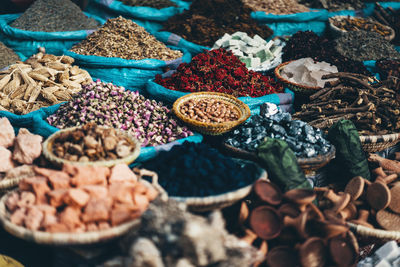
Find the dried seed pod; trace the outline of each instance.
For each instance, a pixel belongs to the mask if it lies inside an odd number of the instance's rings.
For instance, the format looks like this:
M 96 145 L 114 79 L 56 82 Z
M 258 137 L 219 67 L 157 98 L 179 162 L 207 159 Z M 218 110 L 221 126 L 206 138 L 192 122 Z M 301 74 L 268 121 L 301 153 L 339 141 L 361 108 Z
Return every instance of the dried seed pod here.
M 69 64 L 73 64 L 75 60 L 73 60 L 75 59 L 69 56 L 64 55 L 62 56 L 61 56 L 60 60 L 62 63 Z
M 57 62 L 50 62 L 46 63 L 46 66 L 53 69 L 60 71 L 63 71 L 67 69 L 68 67 L 68 65 L 66 64 L 64 64 L 60 62 L 56 61 Z

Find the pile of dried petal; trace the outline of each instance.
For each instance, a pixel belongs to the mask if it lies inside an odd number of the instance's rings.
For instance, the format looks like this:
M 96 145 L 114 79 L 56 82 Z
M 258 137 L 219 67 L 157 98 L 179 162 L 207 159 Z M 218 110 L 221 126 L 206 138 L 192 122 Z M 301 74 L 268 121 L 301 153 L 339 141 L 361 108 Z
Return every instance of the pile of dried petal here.
M 26 176 L 31 176 L 33 171 L 31 165 L 35 159 L 36 159 L 41 155 L 42 149 L 42 136 L 31 134 L 27 129 L 21 128 L 17 136 L 15 136 L 14 129 L 7 118 L 0 118 L 0 125 L 0 179 L 7 179 L 20 178 Z
M 282 193 L 276 185 L 264 180 L 258 180 L 253 186 L 253 192 L 249 195 L 248 200 L 238 204 L 232 215 L 236 215 L 235 230 L 236 234 L 243 240 L 259 248 L 266 256 L 265 262 L 260 266 L 299 266 L 306 267 L 313 266 L 317 267 L 330 266 L 352 266 L 356 263 L 358 255 L 358 243 L 345 222 L 335 218 L 332 214 L 342 213 L 350 199 L 349 195 L 346 203 L 337 203 L 336 199 L 328 200 L 332 207 L 329 213 L 324 213 L 316 206 L 312 202 L 316 199 L 317 195 L 314 191 L 306 189 L 295 189 Z
M 289 14 L 305 12 L 309 12 L 310 10 L 309 8 L 301 4 L 299 4 L 297 0 L 242 0 L 242 1 L 255 11 L 263 11 L 267 13 L 276 14 Z
M 147 208 L 150 202 L 156 198 L 158 193 L 154 188 L 148 187 L 138 180 L 138 176 L 151 175 L 148 171 L 142 170 L 137 174 L 131 171 L 127 165 L 121 163 L 111 168 L 103 167 L 83 167 L 64 164 L 62 171 L 43 168 L 34 167 L 35 175 L 21 181 L 19 185 L 19 191 L 11 194 L 6 201 L 6 207 L 10 214 L 10 222 L 35 231 L 58 232 L 75 232 L 79 233 L 106 229 L 140 217 Z
M 82 91 L 72 99 L 73 100 L 64 104 L 58 109 L 56 113 L 46 119 L 52 125 L 62 129 L 69 127 L 84 125 L 89 122 L 93 122 L 101 126 L 107 126 L 126 131 L 137 139 L 142 143 L 142 147 L 158 145 L 168 143 L 194 134 L 175 119 L 171 111 L 160 102 L 147 99 L 142 95 L 137 92 L 126 90 L 122 87 L 115 86 L 111 83 L 104 83 L 99 80 L 83 86 Z
M 397 97 L 397 93 L 400 88 L 400 81 L 395 77 L 390 77 L 386 80 L 370 84 L 371 79 L 363 75 L 339 72 L 323 76 L 323 78 L 339 78 L 339 82 L 333 85 L 320 90 L 314 94 L 310 96 L 310 102 L 301 106 L 301 111 L 294 114 L 294 118 L 307 122 L 314 127 L 326 130 L 336 122 L 343 119 L 347 119 L 352 121 L 358 129 L 360 135 L 371 135 L 393 133 L 400 131 L 400 103 Z
M 220 211 L 213 211 L 207 218 L 189 213 L 184 205 L 173 200 L 164 201 L 159 198 L 150 204 L 148 210 L 142 215 L 141 219 L 140 228 L 130 232 L 126 235 L 120 243 L 122 249 L 123 255 L 114 258 L 101 265 L 102 267 L 121 266 L 128 266 L 137 267 L 141 266 L 154 267 L 192 267 L 196 266 L 211 267 L 237 267 L 252 266 L 257 260 L 262 259 L 262 255 L 256 249 L 228 233 L 225 228 L 225 224 Z
M 90 35 L 80 43 L 72 47 L 71 51 L 83 55 L 91 55 L 107 57 L 114 57 L 132 60 L 140 60 L 149 58 L 163 60 L 165 61 L 172 60 L 182 57 L 182 52 L 175 50 L 169 48 L 147 32 L 144 28 L 138 25 L 131 20 L 126 19 L 120 16 L 116 18 L 107 20 L 107 22 L 98 30 Z
M 70 132 L 65 132 L 59 135 L 54 141 L 53 148 L 53 153 L 57 156 L 72 161 L 78 161 L 82 162 L 95 161 L 113 160 L 126 157 L 133 152 L 135 148 L 135 144 L 130 141 L 127 136 L 124 135 L 113 128 L 103 128 L 99 127 L 94 123 L 89 123 L 81 127 Z
M 43 52 L 39 52 L 24 62 L 19 62 L 10 66 L 8 70 L 0 71 L 0 110 L 9 111 L 16 114 L 26 114 L 46 106 L 50 106 L 61 102 L 70 100 L 72 95 L 78 92 L 82 89 L 81 85 L 93 81 L 88 72 L 76 66 L 72 66 L 74 59 L 67 56 L 57 56 L 50 54 L 46 54 Z

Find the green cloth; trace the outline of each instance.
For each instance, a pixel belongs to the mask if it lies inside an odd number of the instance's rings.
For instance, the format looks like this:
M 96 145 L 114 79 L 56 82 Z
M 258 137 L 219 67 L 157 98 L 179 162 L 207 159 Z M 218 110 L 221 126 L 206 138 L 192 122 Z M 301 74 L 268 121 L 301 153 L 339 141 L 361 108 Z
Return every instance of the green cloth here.
M 360 141 L 358 132 L 354 124 L 348 120 L 341 120 L 332 126 L 329 130 L 328 135 L 328 139 L 336 148 L 336 158 L 330 162 L 330 173 L 332 177 L 331 182 L 341 185 L 345 185 L 351 179 L 356 176 L 361 176 L 367 180 L 371 180 L 370 172 L 368 166 L 368 162 Z
M 258 147 L 257 154 L 263 167 L 267 170 L 270 180 L 275 183 L 285 192 L 290 190 L 299 188 L 312 189 L 312 187 L 306 178 L 303 172 L 297 163 L 297 159 L 293 151 L 291 150 L 286 142 L 282 140 L 270 138 L 266 138 L 264 142 Z

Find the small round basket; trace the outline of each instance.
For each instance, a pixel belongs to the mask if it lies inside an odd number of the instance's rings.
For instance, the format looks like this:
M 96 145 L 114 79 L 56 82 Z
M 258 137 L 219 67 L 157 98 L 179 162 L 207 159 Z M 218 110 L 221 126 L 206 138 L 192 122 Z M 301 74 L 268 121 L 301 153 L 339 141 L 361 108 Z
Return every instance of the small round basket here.
M 66 128 L 68 129 L 61 130 L 51 135 L 43 144 L 43 154 L 47 160 L 48 160 L 52 163 L 57 166 L 61 166 L 65 163 L 76 165 L 85 166 L 100 166 L 111 167 L 118 164 L 124 164 L 124 163 L 128 165 L 135 161 L 135 159 L 139 156 L 141 144 L 134 138 L 130 135 L 122 131 L 118 130 L 118 134 L 125 136 L 129 142 L 135 146 L 134 151 L 127 156 L 123 158 L 114 160 L 101 161 L 83 162 L 66 160 L 56 156 L 53 152 L 53 146 L 55 141 L 61 134 L 71 132 L 75 130 L 81 128 L 79 127 Z M 106 127 L 99 127 L 102 128 L 108 128 Z
M 58 246 L 69 246 L 92 245 L 100 243 L 104 243 L 115 239 L 123 235 L 127 232 L 134 229 L 138 229 L 140 225 L 140 218 L 115 226 L 105 230 L 93 231 L 82 233 L 52 233 L 41 231 L 34 231 L 15 224 L 10 221 L 11 214 L 8 212 L 5 203 L 9 196 L 14 192 L 19 190 L 15 190 L 7 193 L 0 200 L 0 223 L 6 231 L 12 235 L 27 241 L 33 242 L 38 244 Z M 165 192 L 156 185 L 151 184 L 142 178 L 140 181 L 146 186 L 155 188 L 159 192 L 162 197 L 166 197 Z
M 296 93 L 303 95 L 311 95 L 315 93 L 319 90 L 323 88 L 319 87 L 314 87 L 302 85 L 295 83 L 292 82 L 282 77 L 281 72 L 286 65 L 292 62 L 293 61 L 289 61 L 281 64 L 277 67 L 275 68 L 274 73 L 277 78 L 284 84 L 289 88 L 293 90 Z
M 253 184 L 250 184 L 246 186 L 233 191 L 224 193 L 222 194 L 204 197 L 185 197 L 169 196 L 168 198 L 176 201 L 185 203 L 188 209 L 193 212 L 206 212 L 231 206 L 235 203 L 241 200 L 247 196 L 251 192 Z M 259 177 L 253 181 L 260 179 L 268 180 L 268 176 L 265 170 L 258 166 L 258 171 L 257 176 Z M 152 184 L 161 187 L 158 183 L 158 176 L 153 176 Z M 243 160 L 235 159 L 236 161 L 243 162 Z
M 378 135 L 362 136 L 361 134 L 360 139 L 361 143 L 363 147 L 364 151 L 372 153 L 379 152 L 391 147 L 397 144 L 400 140 L 400 134 L 398 133 L 391 133 L 393 134 Z
M 331 149 L 325 154 L 321 155 L 311 158 L 297 158 L 297 161 L 300 167 L 306 174 L 317 170 L 323 167 L 328 164 L 331 160 L 335 158 L 336 148 L 331 144 Z M 237 148 L 227 144 L 223 142 L 223 148 L 229 153 L 233 156 L 257 162 L 259 162 L 259 159 L 256 153 Z
M 400 231 L 390 231 L 379 229 L 372 229 L 364 226 L 351 223 L 348 223 L 348 224 L 350 228 L 355 234 L 357 238 L 365 242 L 372 243 L 382 244 L 388 241 L 394 240 L 398 242 L 400 242 Z
M 342 20 L 350 18 L 351 19 L 356 17 L 353 17 L 340 15 L 338 16 L 334 16 L 329 18 L 329 27 L 334 36 L 340 36 L 344 33 L 348 32 L 348 31 L 341 29 L 334 25 L 334 21 L 342 21 Z M 386 36 L 381 36 L 383 37 L 388 41 L 392 41 L 395 37 L 395 32 L 391 27 L 387 26 L 375 21 L 368 19 L 367 19 L 369 22 L 380 26 L 390 32 L 390 34 Z
M 181 120 L 197 131 L 204 134 L 209 135 L 220 135 L 230 131 L 248 119 L 251 115 L 249 107 L 237 98 L 227 94 L 212 92 L 198 92 L 196 93 L 192 93 L 181 97 L 174 102 L 173 107 L 173 111 L 176 116 Z M 240 116 L 238 120 L 229 122 L 219 123 L 206 123 L 191 119 L 184 115 L 180 111 L 180 107 L 187 101 L 194 99 L 200 99 L 203 98 L 212 98 L 231 104 L 235 106 L 239 112 Z

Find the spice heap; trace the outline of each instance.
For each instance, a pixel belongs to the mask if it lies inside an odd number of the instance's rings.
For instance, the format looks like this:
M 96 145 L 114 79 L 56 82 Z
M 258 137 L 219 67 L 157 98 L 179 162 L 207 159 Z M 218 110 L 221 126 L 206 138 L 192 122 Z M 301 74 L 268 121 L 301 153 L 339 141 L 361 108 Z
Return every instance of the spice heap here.
M 246 64 L 246 67 L 254 71 L 261 70 L 259 71 L 272 69 L 281 63 L 282 49 L 285 44 L 280 39 L 271 40 L 267 42 L 258 35 L 256 35 L 252 38 L 243 32 L 237 32 L 232 35 L 226 34 L 223 37 L 216 41 L 212 49 L 224 48 L 231 51 L 235 56 L 239 57 L 240 61 Z
M 301 4 L 299 4 L 297 0 L 242 0 L 244 4 L 248 5 L 251 8 L 255 11 L 263 11 L 267 13 L 276 14 L 289 14 L 305 12 L 309 12 L 310 10 L 309 8 Z
M 386 243 L 377 250 L 374 253 L 374 254 L 361 260 L 357 265 L 359 267 L 382 266 L 398 266 L 400 263 L 400 247 L 398 247 L 397 242 L 393 240 Z
M 395 77 L 400 78 L 400 60 L 380 60 L 376 62 L 376 66 L 381 79 L 386 79 L 390 76 L 394 76 Z M 399 90 L 395 90 L 399 92 L 400 88 L 399 87 Z
M 251 184 L 261 176 L 260 170 L 253 162 L 247 162 L 237 161 L 223 155 L 217 150 L 205 144 L 197 144 L 186 142 L 181 145 L 175 146 L 168 152 L 161 152 L 157 157 L 150 161 L 144 163 L 143 167 L 156 172 L 159 174 L 158 183 L 167 191 L 170 196 L 193 197 L 200 197 L 216 195 L 236 190 Z
M 242 31 L 248 33 L 251 37 L 256 34 L 260 35 L 263 39 L 267 39 L 273 32 L 267 25 L 259 25 L 250 17 L 251 9 L 243 4 L 241 0 L 194 0 L 188 10 L 171 18 L 163 24 L 164 26 L 163 30 L 175 33 L 187 40 L 205 46 L 211 46 L 222 36 L 226 33 L 232 34 L 238 31 Z
M 333 73 L 337 73 L 338 71 L 337 67 L 325 62 L 316 62 L 311 58 L 303 58 L 291 62 L 286 65 L 281 69 L 280 74 L 283 78 L 287 80 L 296 84 L 312 87 L 316 87 L 323 88 L 326 82 L 336 81 L 334 79 L 322 79 L 322 76 Z
M 73 95 L 80 91 L 83 84 L 93 81 L 88 72 L 76 66 L 72 66 L 74 59 L 67 56 L 57 56 L 40 52 L 24 62 L 11 65 L 7 70 L 0 72 L 0 110 L 9 111 L 16 114 L 26 114 L 46 106 L 50 106 L 64 101 L 71 100 Z
M 315 191 L 304 189 L 294 189 L 282 194 L 277 186 L 264 180 L 258 180 L 253 186 L 253 191 L 248 200 L 241 202 L 240 213 L 236 213 L 237 219 L 237 234 L 242 240 L 259 248 L 266 256 L 266 260 L 260 265 L 273 267 L 284 266 L 352 266 L 357 262 L 358 254 L 358 246 L 357 241 L 344 221 L 330 219 L 329 213 L 325 214 L 312 203 L 316 198 Z M 340 212 L 345 208 L 332 199 L 333 208 L 329 211 L 333 213 Z
M 284 91 L 282 85 L 276 83 L 272 78 L 253 71 L 249 71 L 243 63 L 235 56 L 231 52 L 221 48 L 221 49 L 212 50 L 205 53 L 201 53 L 194 57 L 190 63 L 184 63 L 180 64 L 175 73 L 170 77 L 164 78 L 160 75 L 156 76 L 155 82 L 171 90 L 187 92 L 192 92 L 207 91 L 225 93 L 238 97 L 242 96 L 259 97 L 268 94 L 276 93 Z
M 125 5 L 134 6 L 141 6 L 150 7 L 154 8 L 159 9 L 170 7 L 177 7 L 177 5 L 173 2 L 169 0 L 150 0 L 152 1 L 146 0 L 119 0 L 122 1 Z
M 332 17 L 330 20 L 331 23 L 338 28 L 345 31 L 361 31 L 359 30 L 370 32 L 375 32 L 383 36 L 383 37 L 387 37 L 391 35 L 393 33 L 390 29 L 383 25 L 372 20 L 359 17 L 352 17 L 348 16 L 343 18 L 341 17 Z
M 396 98 L 397 93 L 392 89 L 399 88 L 399 82 L 394 77 L 370 85 L 368 77 L 357 74 L 341 73 L 337 73 L 324 76 L 326 78 L 339 78 L 340 82 L 333 87 L 327 87 L 310 96 L 310 102 L 301 106 L 301 110 L 294 115 L 295 119 L 300 119 L 307 122 L 314 127 L 326 130 L 333 124 L 342 119 L 347 119 L 352 121 L 358 129 L 360 135 L 369 135 L 384 134 L 398 132 L 400 128 L 400 119 L 398 115 L 400 111 L 400 103 Z
M 37 0 L 19 17 L 9 26 L 28 31 L 53 32 L 58 32 L 73 31 L 95 29 L 99 28 L 99 23 L 95 20 L 86 16 L 76 4 L 69 0 Z
M 351 10 L 359 10 L 364 8 L 364 3 L 360 0 L 300 0 L 299 3 L 301 3 L 309 7 L 314 8 L 320 8 L 327 9 L 330 11 Z
M 89 123 L 82 126 L 82 127 L 69 132 L 65 132 L 59 135 L 54 141 L 52 149 L 54 154 L 58 157 L 71 161 L 87 162 L 92 161 L 100 161 L 120 159 L 126 157 L 132 153 L 135 148 L 135 144 L 124 135 L 113 128 L 102 128 L 93 123 Z
M 14 64 L 18 61 L 20 60 L 19 56 L 11 49 L 6 46 L 1 42 L 0 43 L 0 70 L 7 67 L 12 64 Z
M 86 39 L 72 47 L 71 51 L 83 55 L 92 55 L 106 57 L 114 57 L 132 60 L 140 60 L 149 58 L 163 60 L 165 61 L 172 60 L 182 57 L 182 52 L 175 50 L 169 48 L 147 32 L 144 28 L 131 21 L 120 16 L 113 19 L 109 19 L 100 29 L 89 35 Z
M 336 51 L 334 42 L 325 38 L 319 36 L 311 31 L 299 31 L 293 35 L 287 42 L 285 47 L 283 49 L 283 53 L 282 60 L 285 62 L 302 58 L 310 57 L 317 61 L 325 61 L 337 67 L 339 71 L 344 72 L 360 73 L 366 75 L 371 75 L 364 65 L 361 61 L 353 60 L 341 55 Z
M 373 15 L 374 18 L 378 21 L 384 25 L 391 27 L 395 32 L 395 38 L 392 42 L 398 45 L 400 44 L 400 9 L 398 10 L 394 10 L 393 8 L 389 7 L 385 10 L 380 4 L 376 2 L 375 5 L 375 9 Z
M 351 59 L 356 60 L 378 60 L 387 58 L 396 59 L 400 59 L 400 53 L 396 51 L 393 45 L 383 38 L 380 34 L 374 32 L 356 31 L 343 33 L 341 37 L 336 40 L 336 50 L 342 55 Z
M 205 266 L 222 267 L 227 266 L 234 267 L 253 266 L 253 263 L 263 256 L 254 248 L 240 241 L 237 238 L 227 233 L 221 213 L 219 211 L 215 211 L 206 218 L 187 212 L 182 204 L 172 200 L 163 202 L 159 198 L 150 204 L 148 210 L 141 217 L 140 228 L 129 232 L 119 244 L 125 253 L 122 257 L 118 256 L 106 262 L 103 266 L 139 266 L 178 267 Z
M 31 164 L 41 155 L 42 149 L 42 136 L 31 134 L 27 129 L 23 128 L 20 129 L 18 135 L 15 137 L 14 129 L 7 118 L 0 118 L 0 180 L 4 178 L 5 179 L 21 178 L 32 174 L 32 169 Z
M 327 153 L 331 147 L 330 143 L 325 139 L 321 130 L 315 129 L 303 121 L 297 120 L 292 120 L 290 113 L 280 112 L 270 116 L 262 114 L 260 115 L 254 115 L 236 129 L 227 135 L 225 143 L 236 148 L 239 148 L 251 152 L 255 152 L 260 144 L 264 141 L 265 138 L 275 138 L 285 140 L 293 151 L 297 157 L 304 157 L 308 158 Z
M 183 103 L 180 108 L 180 112 L 184 115 L 191 119 L 206 123 L 222 123 L 226 122 L 235 121 L 239 119 L 240 115 L 239 109 L 229 102 L 213 98 L 203 98 L 199 99 L 191 99 Z
M 137 179 L 143 174 L 132 172 L 127 165 L 123 164 L 116 165 L 110 169 L 106 167 L 87 167 L 64 164 L 62 171 L 43 168 L 34 167 L 35 175 L 19 182 L 19 192 L 12 193 L 6 201 L 6 206 L 10 215 L 9 220 L 13 223 L 34 231 L 44 231 L 53 233 L 66 232 L 73 232 L 78 233 L 102 230 L 139 218 L 147 208 L 150 202 L 156 198 L 158 193 L 154 188 L 148 187 Z
M 99 80 L 84 86 L 82 91 L 69 102 L 61 105 L 57 112 L 46 119 L 50 125 L 63 129 L 64 128 L 83 125 L 89 122 L 92 122 L 100 126 L 107 126 L 126 131 L 140 141 L 143 147 L 168 143 L 178 139 L 187 137 L 193 133 L 176 121 L 172 116 L 172 112 L 160 102 L 148 99 L 136 92 L 126 90 L 122 87 L 118 87 L 110 83 L 104 83 Z

